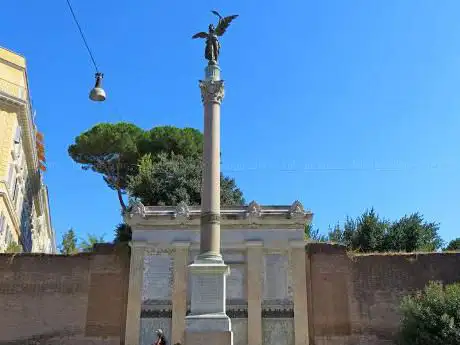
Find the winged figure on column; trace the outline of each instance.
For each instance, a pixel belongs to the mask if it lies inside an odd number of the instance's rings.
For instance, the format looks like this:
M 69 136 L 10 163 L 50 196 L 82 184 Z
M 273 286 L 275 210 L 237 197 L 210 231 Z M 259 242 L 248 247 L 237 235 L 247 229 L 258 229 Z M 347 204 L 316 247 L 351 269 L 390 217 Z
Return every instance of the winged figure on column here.
M 217 11 L 211 11 L 214 15 L 218 16 L 219 20 L 216 28 L 213 24 L 210 24 L 208 28 L 208 32 L 200 32 L 192 36 L 192 39 L 201 38 L 206 39 L 205 54 L 205 59 L 207 59 L 209 65 L 213 65 L 217 64 L 218 59 L 220 51 L 220 44 L 218 38 L 223 35 L 233 20 L 239 16 L 237 15 L 231 15 L 226 17 L 222 17 Z

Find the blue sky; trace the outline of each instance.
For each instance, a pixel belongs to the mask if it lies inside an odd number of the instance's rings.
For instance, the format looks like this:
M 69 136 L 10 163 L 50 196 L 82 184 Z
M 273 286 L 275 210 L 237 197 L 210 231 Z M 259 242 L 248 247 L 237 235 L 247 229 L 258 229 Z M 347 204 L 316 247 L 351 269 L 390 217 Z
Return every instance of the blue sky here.
M 39 127 L 45 134 L 48 164 L 46 178 L 50 191 L 53 222 L 58 238 L 71 226 L 82 236 L 91 232 L 112 240 L 114 226 L 121 220 L 116 194 L 105 186 L 100 176 L 82 170 L 67 156 L 67 148 L 78 134 L 99 122 L 131 121 L 144 128 L 162 125 L 202 128 L 202 109 L 197 82 L 203 75 L 203 42 L 191 41 L 191 35 L 206 28 L 214 18 L 208 10 L 217 9 L 223 14 L 241 14 L 222 39 L 221 65 L 226 85 L 226 96 L 222 108 L 222 155 L 224 172 L 236 178 L 248 201 L 255 200 L 262 204 L 291 204 L 296 198 L 315 213 L 314 223 L 322 232 L 347 216 L 357 216 L 373 205 L 379 214 L 391 220 L 419 210 L 430 221 L 440 221 L 442 238 L 449 240 L 458 236 L 460 123 L 460 3 L 456 0 L 355 0 L 219 1 L 169 2 L 163 1 L 73 0 L 74 7 L 105 77 L 108 100 L 101 105 L 88 101 L 94 71 L 64 0 L 44 1 L 16 0 L 2 4 L 1 45 L 26 55 L 28 62 L 30 85 Z

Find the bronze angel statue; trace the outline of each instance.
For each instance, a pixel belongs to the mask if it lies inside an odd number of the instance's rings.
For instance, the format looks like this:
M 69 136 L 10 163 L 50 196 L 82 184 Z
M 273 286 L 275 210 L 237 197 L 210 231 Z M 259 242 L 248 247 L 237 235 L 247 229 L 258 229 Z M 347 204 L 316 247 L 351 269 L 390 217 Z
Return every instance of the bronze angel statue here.
M 191 37 L 194 39 L 199 38 L 206 38 L 205 57 L 210 65 L 217 64 L 219 54 L 220 50 L 220 44 L 218 40 L 218 37 L 222 36 L 233 20 L 238 17 L 238 15 L 234 15 L 223 17 L 216 11 L 210 11 L 217 16 L 218 16 L 219 20 L 217 27 L 212 24 L 210 24 L 208 28 L 208 32 L 200 32 Z

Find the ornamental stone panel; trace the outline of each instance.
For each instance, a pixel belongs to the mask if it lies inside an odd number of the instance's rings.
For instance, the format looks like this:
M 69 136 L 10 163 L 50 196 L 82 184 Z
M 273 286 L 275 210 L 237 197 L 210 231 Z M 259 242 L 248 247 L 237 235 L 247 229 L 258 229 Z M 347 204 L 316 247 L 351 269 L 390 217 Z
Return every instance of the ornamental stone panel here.
M 262 325 L 263 335 L 262 337 L 264 345 L 294 345 L 294 318 L 264 318 L 262 321 Z
M 144 258 L 144 275 L 142 293 L 142 301 L 145 303 L 154 300 L 171 300 L 173 280 L 173 261 L 171 256 L 167 253 L 158 253 L 151 255 L 146 255 Z

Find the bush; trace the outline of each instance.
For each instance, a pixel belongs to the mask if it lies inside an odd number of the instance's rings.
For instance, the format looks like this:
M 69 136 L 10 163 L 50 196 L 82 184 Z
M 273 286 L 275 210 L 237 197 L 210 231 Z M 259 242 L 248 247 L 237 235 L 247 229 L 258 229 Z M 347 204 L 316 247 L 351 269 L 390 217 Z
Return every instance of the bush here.
M 414 296 L 408 296 L 404 298 L 401 305 L 402 316 L 402 322 L 399 337 L 399 345 L 456 345 L 460 344 L 460 283 L 444 286 L 440 283 L 436 282 L 430 282 L 423 291 L 419 292 Z

